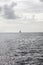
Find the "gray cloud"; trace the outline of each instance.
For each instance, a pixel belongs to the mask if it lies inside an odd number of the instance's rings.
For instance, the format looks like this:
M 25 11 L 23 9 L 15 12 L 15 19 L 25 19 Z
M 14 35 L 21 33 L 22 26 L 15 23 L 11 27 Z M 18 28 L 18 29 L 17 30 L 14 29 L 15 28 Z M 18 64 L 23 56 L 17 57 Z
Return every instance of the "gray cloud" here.
M 11 7 L 13 7 L 17 5 L 17 3 L 13 2 L 12 1 Z
M 14 12 L 13 7 L 15 7 L 16 3 L 12 2 L 12 4 L 11 5 L 5 4 L 3 8 L 4 10 L 4 16 L 3 14 L 4 18 L 9 19 L 16 19 L 17 17 L 15 14 L 15 10 Z
M 40 2 L 43 2 L 43 0 L 40 0 Z
M 33 0 L 31 1 L 31 0 L 30 1 L 24 1 L 24 2 L 22 2 L 24 6 L 24 9 L 23 10 L 24 12 L 30 12 L 31 13 L 32 12 L 32 13 L 43 13 L 43 4 L 42 3 L 40 4 L 40 2 L 37 2 L 37 0 L 36 0 L 36 2 L 34 1 Z M 32 1 L 33 1 L 33 2 Z
M 2 7 L 0 5 L 0 14 L 2 11 Z

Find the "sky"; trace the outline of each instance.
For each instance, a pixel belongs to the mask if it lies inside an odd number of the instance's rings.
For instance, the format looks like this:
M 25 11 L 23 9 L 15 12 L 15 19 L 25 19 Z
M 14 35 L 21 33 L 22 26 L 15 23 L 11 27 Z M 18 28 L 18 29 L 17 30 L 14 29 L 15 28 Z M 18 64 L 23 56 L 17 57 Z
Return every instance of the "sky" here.
M 43 32 L 43 0 L 0 0 L 0 32 L 19 32 L 20 29 L 22 32 Z

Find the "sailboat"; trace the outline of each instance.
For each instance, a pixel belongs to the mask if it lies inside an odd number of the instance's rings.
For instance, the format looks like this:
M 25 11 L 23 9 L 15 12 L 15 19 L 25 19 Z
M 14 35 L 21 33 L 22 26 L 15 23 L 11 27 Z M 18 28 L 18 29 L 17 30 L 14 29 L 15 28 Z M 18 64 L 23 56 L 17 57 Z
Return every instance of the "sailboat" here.
M 21 33 L 21 30 L 18 32 Z

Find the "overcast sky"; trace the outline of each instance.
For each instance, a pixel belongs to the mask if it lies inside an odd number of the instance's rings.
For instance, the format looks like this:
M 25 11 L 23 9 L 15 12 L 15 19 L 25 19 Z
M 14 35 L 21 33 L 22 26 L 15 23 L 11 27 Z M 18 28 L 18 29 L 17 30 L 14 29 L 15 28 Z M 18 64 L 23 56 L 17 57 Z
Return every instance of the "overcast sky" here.
M 43 0 L 0 0 L 0 32 L 18 32 L 20 29 L 24 32 L 43 32 Z

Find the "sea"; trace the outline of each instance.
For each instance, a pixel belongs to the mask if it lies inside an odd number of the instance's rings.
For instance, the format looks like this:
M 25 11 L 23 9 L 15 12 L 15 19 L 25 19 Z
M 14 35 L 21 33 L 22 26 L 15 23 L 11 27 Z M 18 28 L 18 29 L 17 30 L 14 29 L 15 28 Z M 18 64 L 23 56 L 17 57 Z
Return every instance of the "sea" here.
M 0 33 L 0 65 L 43 65 L 43 32 L 28 32 L 30 33 L 26 32 L 24 33 Z

